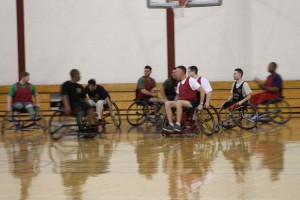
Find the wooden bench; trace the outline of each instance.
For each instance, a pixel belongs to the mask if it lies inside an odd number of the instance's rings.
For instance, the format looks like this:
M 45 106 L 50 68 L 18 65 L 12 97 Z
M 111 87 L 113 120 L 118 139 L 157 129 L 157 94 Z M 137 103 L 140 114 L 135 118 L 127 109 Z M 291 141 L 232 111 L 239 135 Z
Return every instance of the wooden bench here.
M 132 102 L 135 98 L 135 93 L 136 83 L 124 83 L 122 84 L 101 84 L 110 93 L 112 100 L 116 102 L 121 112 L 123 120 L 125 118 L 127 109 Z M 295 81 L 284 81 L 284 87 L 283 94 L 285 98 L 290 104 L 292 108 L 293 113 L 292 117 L 300 117 L 300 80 Z M 213 90 L 211 104 L 218 108 L 228 98 L 230 94 L 230 90 L 232 86 L 233 81 L 224 81 L 220 82 L 211 82 Z M 60 92 L 60 85 L 36 85 L 37 91 L 39 92 L 39 96 L 41 104 L 41 108 L 45 116 L 49 116 L 54 112 L 50 110 L 51 94 Z M 0 116 L 4 115 L 6 108 L 6 104 L 7 94 L 9 90 L 10 86 L 0 86 Z M 257 93 L 261 91 L 256 84 L 252 82 L 248 82 L 250 86 L 254 93 Z M 158 83 L 158 87 L 159 89 L 162 83 Z

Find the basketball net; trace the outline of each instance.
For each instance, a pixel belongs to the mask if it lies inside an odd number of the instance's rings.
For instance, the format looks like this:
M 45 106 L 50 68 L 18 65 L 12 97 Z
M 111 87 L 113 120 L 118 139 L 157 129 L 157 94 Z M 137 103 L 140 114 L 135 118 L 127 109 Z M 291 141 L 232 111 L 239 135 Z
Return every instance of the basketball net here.
M 183 18 L 184 16 L 184 9 L 186 6 L 188 2 L 188 0 L 178 0 L 179 2 L 179 4 L 172 7 L 173 13 L 175 18 Z

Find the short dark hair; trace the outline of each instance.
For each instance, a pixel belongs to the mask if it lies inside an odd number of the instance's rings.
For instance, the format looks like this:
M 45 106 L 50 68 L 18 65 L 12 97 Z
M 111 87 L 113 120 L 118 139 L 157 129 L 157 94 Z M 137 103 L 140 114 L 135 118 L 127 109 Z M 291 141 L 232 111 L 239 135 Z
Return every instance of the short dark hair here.
M 233 71 L 236 71 L 240 73 L 242 78 L 243 76 L 243 70 L 241 68 L 237 68 Z
M 29 76 L 31 75 L 27 72 L 21 72 L 20 74 L 20 78 L 23 78 L 27 76 Z
M 198 74 L 198 70 L 197 66 L 190 66 L 189 69 L 190 71 L 195 72 L 196 76 Z
M 79 70 L 77 69 L 73 69 L 70 71 L 70 75 L 72 79 L 73 78 L 77 75 L 79 74 Z
M 96 85 L 96 83 L 95 79 L 91 79 L 88 81 L 88 85 Z
M 176 69 L 179 69 L 183 71 L 184 73 L 185 74 L 186 74 L 186 70 L 187 71 L 185 66 L 181 65 L 179 66 L 177 66 Z
M 152 67 L 147 65 L 147 66 L 144 67 L 144 69 L 150 69 L 148 70 L 152 71 Z
M 274 62 L 269 63 L 274 66 L 275 70 L 277 68 L 277 64 L 278 63 Z

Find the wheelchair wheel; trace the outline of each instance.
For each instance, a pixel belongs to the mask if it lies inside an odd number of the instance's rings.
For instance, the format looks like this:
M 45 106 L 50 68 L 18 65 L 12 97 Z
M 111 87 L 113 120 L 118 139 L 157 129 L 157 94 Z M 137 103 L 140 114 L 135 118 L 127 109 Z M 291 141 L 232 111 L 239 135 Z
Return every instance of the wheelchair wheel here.
M 219 112 L 217 110 L 214 106 L 210 105 L 209 107 L 209 111 L 210 111 L 214 119 L 215 125 L 214 130 L 215 128 L 215 132 L 219 132 L 220 130 L 219 124 L 220 122 Z
M 215 123 L 214 118 L 210 111 L 206 108 L 202 108 L 204 109 L 200 111 L 197 107 L 194 112 L 194 118 L 197 126 L 199 130 L 201 130 L 205 135 L 209 135 L 208 136 L 213 134 L 215 130 Z
M 144 102 L 140 101 L 135 101 L 137 102 L 132 103 L 127 110 L 127 112 L 126 117 L 129 124 L 133 126 L 137 126 L 141 125 L 145 122 L 147 118 L 149 113 L 149 109 L 148 105 Z
M 225 128 L 226 129 L 230 129 L 235 127 L 236 125 L 231 115 L 232 115 L 229 109 L 221 108 L 219 112 L 219 122 L 218 126 L 221 127 Z
M 36 117 L 38 120 L 39 127 L 43 130 L 44 133 L 46 133 L 47 129 L 47 125 L 44 117 L 40 109 L 41 108 L 36 108 Z
M 258 116 L 257 111 L 252 105 L 248 104 L 243 104 L 245 105 L 237 106 L 236 106 L 232 112 L 232 116 L 234 121 L 236 125 L 243 129 L 248 130 L 257 127 L 258 120 Z
M 115 102 L 112 102 L 112 110 L 114 114 L 114 116 L 111 116 L 112 120 L 116 127 L 120 127 L 121 125 L 121 117 L 119 109 Z
M 288 102 L 283 99 L 275 99 L 270 101 L 269 101 L 266 106 L 266 111 L 269 116 L 273 122 L 280 124 L 284 124 L 288 122 L 291 118 L 291 108 Z
M 48 127 L 48 132 L 51 136 L 53 139 L 56 135 L 60 135 L 64 133 L 66 127 L 66 118 L 63 113 L 62 111 L 55 111 L 55 112 L 50 118 Z
M 10 112 L 6 112 L 5 117 L 3 119 L 1 123 L 1 133 L 4 134 L 5 130 L 6 130 L 9 123 L 9 119 L 11 118 L 11 114 L 13 114 L 9 111 Z

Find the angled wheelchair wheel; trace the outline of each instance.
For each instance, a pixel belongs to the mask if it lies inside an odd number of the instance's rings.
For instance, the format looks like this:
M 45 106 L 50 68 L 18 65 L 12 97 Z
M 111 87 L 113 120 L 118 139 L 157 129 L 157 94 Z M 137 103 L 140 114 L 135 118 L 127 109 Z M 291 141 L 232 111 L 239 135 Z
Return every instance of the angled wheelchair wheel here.
M 121 125 L 121 117 L 119 109 L 116 103 L 114 102 L 112 102 L 112 110 L 114 114 L 114 116 L 111 116 L 112 120 L 116 127 L 120 127 Z
M 265 109 L 267 113 L 273 122 L 280 124 L 284 124 L 288 122 L 291 118 L 291 108 L 288 102 L 283 99 L 275 99 L 268 102 Z
M 48 126 L 48 132 L 52 139 L 58 139 L 63 136 L 68 134 L 70 130 L 71 127 L 76 127 L 76 131 L 77 129 L 77 124 L 74 117 L 70 116 L 66 116 L 63 112 L 59 110 L 60 111 L 55 111 L 51 117 L 50 118 Z
M 210 105 L 209 108 L 209 110 L 213 116 L 215 124 L 215 128 L 214 126 L 215 132 L 219 132 L 220 130 L 219 124 L 220 122 L 219 112 L 218 111 L 214 106 Z
M 198 107 L 194 112 L 194 118 L 198 128 L 200 130 L 206 135 L 212 135 L 215 131 L 215 126 L 216 126 L 213 115 L 211 113 L 207 108 L 203 108 L 203 110 L 198 110 Z
M 12 112 L 8 111 L 9 112 L 6 112 L 5 116 L 2 120 L 1 125 L 1 133 L 4 134 L 8 126 L 10 118 L 11 118 Z
M 229 109 L 221 108 L 219 111 L 219 127 L 225 128 L 226 129 L 230 129 L 235 127 L 236 125 L 236 124 L 233 119 L 232 116 L 232 114 Z
M 40 128 L 42 129 L 45 134 L 48 128 L 47 127 L 47 125 L 45 119 L 40 109 L 41 108 L 36 108 L 36 118 L 38 119 L 37 123 L 39 127 Z
M 252 105 L 248 104 L 244 104 L 240 106 L 236 106 L 232 112 L 232 116 L 234 121 L 236 125 L 243 129 L 248 130 L 257 127 L 258 119 L 258 115 L 257 111 Z
M 149 108 L 147 104 L 145 102 L 141 101 L 137 101 L 133 103 L 132 103 L 127 110 L 126 117 L 127 120 L 130 125 L 134 126 L 138 126 L 144 124 L 148 116 L 149 112 Z

